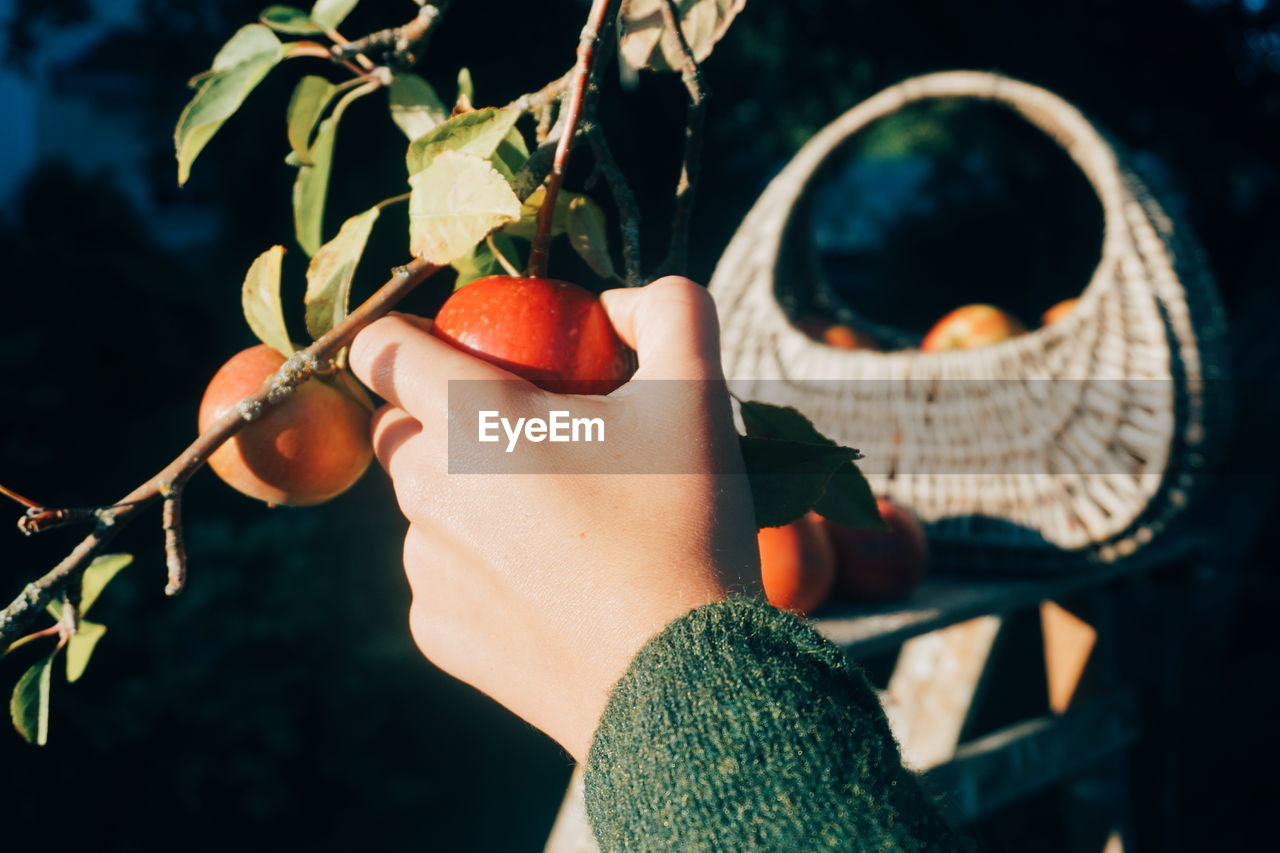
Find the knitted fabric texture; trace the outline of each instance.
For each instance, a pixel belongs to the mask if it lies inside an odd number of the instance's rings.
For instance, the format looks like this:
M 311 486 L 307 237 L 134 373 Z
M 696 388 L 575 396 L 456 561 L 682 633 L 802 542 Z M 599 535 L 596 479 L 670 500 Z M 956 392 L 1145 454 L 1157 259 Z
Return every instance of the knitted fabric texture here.
M 678 619 L 644 646 L 614 689 L 588 756 L 585 778 L 587 811 L 602 851 L 846 851 L 948 851 L 969 849 L 944 824 L 912 773 L 903 768 L 896 745 L 872 688 L 842 652 L 799 619 L 754 600 L 737 599 L 706 605 Z

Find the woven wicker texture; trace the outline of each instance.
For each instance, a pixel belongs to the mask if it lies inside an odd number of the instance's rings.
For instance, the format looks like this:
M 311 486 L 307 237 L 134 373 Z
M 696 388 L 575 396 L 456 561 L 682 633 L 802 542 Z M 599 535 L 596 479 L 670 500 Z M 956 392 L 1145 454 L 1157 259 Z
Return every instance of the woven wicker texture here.
M 1044 89 L 990 72 L 953 71 L 912 78 L 885 90 L 844 114 L 811 139 L 757 201 L 726 250 L 710 283 L 722 314 L 724 367 L 739 397 L 795 405 L 830 436 L 862 450 L 872 489 L 911 507 L 923 518 L 940 561 L 953 568 L 1057 568 L 1126 557 L 1160 538 L 1184 507 L 1208 464 L 1206 449 L 1218 437 L 1227 411 L 1219 380 L 1225 329 L 1218 295 L 1184 226 L 1173 223 L 1102 135 L 1073 106 Z M 843 351 L 815 341 L 793 326 L 775 295 L 780 273 L 796 255 L 812 255 L 811 247 L 797 247 L 805 217 L 799 214 L 818 168 L 858 130 L 909 103 L 929 98 L 976 98 L 1009 106 L 1053 138 L 1081 168 L 1101 202 L 1106 224 L 1100 260 L 1073 313 L 1052 325 L 986 348 L 946 353 Z

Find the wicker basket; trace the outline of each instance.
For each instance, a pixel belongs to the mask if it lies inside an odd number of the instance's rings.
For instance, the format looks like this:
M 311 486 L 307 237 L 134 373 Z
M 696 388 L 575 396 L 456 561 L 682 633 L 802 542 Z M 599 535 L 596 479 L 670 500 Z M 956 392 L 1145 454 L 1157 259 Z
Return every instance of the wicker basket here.
M 1225 326 L 1216 290 L 1185 227 L 1171 221 L 1100 133 L 1073 106 L 1043 89 L 990 72 L 954 71 L 908 79 L 863 102 L 818 133 L 769 186 L 744 220 L 716 268 L 711 284 L 723 317 L 723 362 L 737 395 L 798 406 L 827 434 L 862 450 L 873 490 L 914 508 L 927 526 L 940 563 L 962 569 L 1033 571 L 1129 557 L 1159 539 L 1167 545 L 1178 537 L 1161 536 L 1185 506 L 1209 463 L 1205 450 L 1220 439 L 1227 411 L 1220 385 Z M 1012 108 L 1057 141 L 1083 171 L 1101 202 L 1106 224 L 1100 262 L 1070 316 L 1050 326 L 984 349 L 940 353 L 842 351 L 815 341 L 791 324 L 774 291 L 782 273 L 813 255 L 811 246 L 800 246 L 803 203 L 818 168 L 857 130 L 915 100 L 960 97 L 988 100 Z M 805 275 L 820 275 L 815 263 Z

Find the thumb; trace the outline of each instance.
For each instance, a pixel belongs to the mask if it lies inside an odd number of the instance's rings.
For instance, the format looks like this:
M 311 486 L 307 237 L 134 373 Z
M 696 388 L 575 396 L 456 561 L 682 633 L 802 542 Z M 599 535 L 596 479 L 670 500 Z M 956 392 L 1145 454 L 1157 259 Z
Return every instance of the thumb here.
M 705 288 L 684 277 L 667 276 L 641 288 L 625 288 L 606 291 L 601 296 L 602 303 L 618 335 L 637 352 L 639 365 L 635 379 L 670 379 L 703 380 L 723 378 L 720 360 L 718 319 L 714 302 Z

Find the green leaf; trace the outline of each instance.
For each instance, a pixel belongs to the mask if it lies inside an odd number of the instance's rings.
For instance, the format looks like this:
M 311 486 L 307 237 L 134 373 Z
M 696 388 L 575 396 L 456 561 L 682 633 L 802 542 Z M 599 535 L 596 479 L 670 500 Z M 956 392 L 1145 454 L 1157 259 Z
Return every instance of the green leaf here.
M 336 236 L 317 251 L 306 270 L 307 288 L 304 300 L 306 305 L 306 326 L 313 339 L 317 339 L 329 331 L 346 317 L 350 292 L 355 270 L 363 253 L 372 228 L 380 213 L 380 208 L 374 207 L 345 221 Z
M 264 252 L 254 261 L 245 277 L 242 289 L 242 303 L 244 315 L 249 326 L 260 340 L 287 358 L 296 351 L 290 340 L 284 318 L 280 295 L 281 269 L 284 247 L 277 245 Z
M 98 642 L 106 632 L 106 626 L 99 623 L 81 620 L 79 627 L 74 635 L 70 637 L 66 647 L 66 675 L 68 682 L 75 682 L 81 677 Z
M 315 21 L 328 30 L 335 30 L 358 4 L 359 0 L 316 0 L 312 8 L 310 17 Z
M 813 507 L 820 515 L 838 524 L 854 529 L 868 529 L 889 530 L 888 526 L 882 518 L 874 495 L 867 480 L 854 463 L 850 461 L 841 465 L 832 476 L 822 496 Z
M 494 108 L 486 108 L 461 114 L 450 119 L 412 142 L 405 157 L 409 175 L 414 175 L 428 167 L 437 155 L 446 151 L 457 151 L 488 159 L 506 139 L 519 117 L 519 111 Z
M 297 157 L 300 164 L 310 163 L 310 149 L 312 136 L 318 123 L 338 88 L 321 76 L 308 75 L 302 78 L 294 90 L 287 109 L 287 124 L 288 138 L 292 151 Z
M 752 437 L 794 441 L 828 445 L 835 445 L 834 441 L 824 436 L 816 429 L 808 418 L 794 408 L 750 401 L 740 403 L 740 413 L 748 435 Z
M 836 468 L 824 489 L 811 507 L 830 520 L 851 528 L 888 529 L 879 513 L 874 496 L 867 481 L 853 461 L 862 455 L 853 449 L 853 456 Z M 760 439 L 796 442 L 817 446 L 836 447 L 836 442 L 821 434 L 807 417 L 795 409 L 752 401 L 740 403 L 740 414 L 749 437 Z
M 781 526 L 797 520 L 816 505 L 836 469 L 853 458 L 855 450 L 834 446 L 740 436 L 740 445 L 753 496 L 757 525 L 761 527 Z
M 10 703 L 11 718 L 18 733 L 30 743 L 43 746 L 47 741 L 52 665 L 56 651 L 27 670 L 15 686 Z
M 462 67 L 459 71 L 457 77 L 457 98 L 459 102 L 464 98 L 469 102 L 474 102 L 474 87 L 471 74 L 467 67 Z
M 335 106 L 331 115 L 320 123 L 311 147 L 295 179 L 293 190 L 293 204 L 296 240 L 309 257 L 316 254 L 323 242 L 323 219 L 338 125 L 346 108 L 358 98 L 370 93 L 373 89 L 362 86 L 348 92 Z
M 450 112 L 427 81 L 417 75 L 409 73 L 400 73 L 395 76 L 389 88 L 389 106 L 392 119 L 412 142 L 447 121 Z
M 480 242 L 468 253 L 452 262 L 452 266 L 458 273 L 454 286 L 456 290 L 477 279 L 492 275 L 501 274 L 506 271 L 494 255 L 486 239 Z M 522 268 L 519 250 L 513 240 L 500 231 L 492 235 L 494 244 L 512 266 Z
M 253 24 L 242 28 L 224 45 L 215 59 L 210 73 L 200 76 L 196 93 L 180 115 L 175 132 L 175 149 L 178 162 L 178 184 L 185 184 L 195 159 L 228 118 L 238 109 L 253 89 L 283 57 L 283 45 L 271 30 L 261 24 Z
M 279 5 L 273 5 L 260 12 L 260 21 L 267 26 L 278 32 L 295 35 L 310 35 L 323 33 L 324 29 L 305 12 L 294 7 Z
M 449 150 L 436 155 L 429 166 L 410 178 L 412 193 L 409 206 L 411 250 L 414 255 L 436 264 L 450 263 L 465 254 L 494 228 L 517 219 L 521 205 L 508 183 L 491 164 L 477 155 Z
M 623 62 L 631 68 L 666 71 L 680 69 L 684 62 L 683 53 L 674 34 L 668 31 L 660 7 L 668 0 L 623 0 L 618 19 L 619 51 Z M 682 31 L 695 60 L 701 64 L 710 54 L 716 43 L 722 38 L 737 15 L 744 8 L 746 0 L 677 0 Z
M 117 574 L 121 570 L 131 564 L 134 558 L 129 554 L 112 554 L 96 557 L 82 575 L 79 611 L 81 616 L 85 615 L 104 589 Z
M 536 233 L 537 214 L 545 198 L 545 188 L 540 187 L 523 202 L 518 220 L 505 227 L 503 231 L 509 235 L 532 241 Z M 557 197 L 556 210 L 553 216 L 551 236 L 555 237 L 565 233 L 569 206 L 581 195 L 562 191 Z
M 577 196 L 569 202 L 564 226 L 572 247 L 597 275 L 607 278 L 618 278 L 609 250 L 605 216 L 599 206 L 587 196 Z
M 505 138 L 499 143 L 490 160 L 502 175 L 514 185 L 516 174 L 529 158 L 528 148 L 522 135 L 517 127 L 512 127 Z

